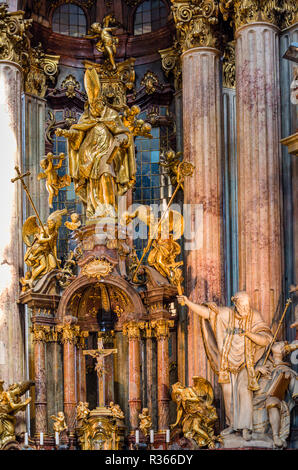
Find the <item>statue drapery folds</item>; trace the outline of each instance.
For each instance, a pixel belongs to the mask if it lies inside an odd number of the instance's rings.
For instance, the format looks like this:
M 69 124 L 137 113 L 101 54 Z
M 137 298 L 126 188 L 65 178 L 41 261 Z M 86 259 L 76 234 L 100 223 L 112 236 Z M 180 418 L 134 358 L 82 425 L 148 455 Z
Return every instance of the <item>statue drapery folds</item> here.
M 87 207 L 87 216 L 90 218 L 115 216 L 117 211 L 117 196 L 123 194 L 134 185 L 136 169 L 133 139 L 130 139 L 130 130 L 123 123 L 119 114 L 107 104 L 105 99 L 100 92 L 99 78 L 95 69 L 87 69 L 85 75 L 85 83 L 88 99 L 85 110 L 78 123 L 74 125 L 68 130 L 57 129 L 57 135 L 62 135 L 68 139 L 69 171 L 74 183 L 76 193 Z

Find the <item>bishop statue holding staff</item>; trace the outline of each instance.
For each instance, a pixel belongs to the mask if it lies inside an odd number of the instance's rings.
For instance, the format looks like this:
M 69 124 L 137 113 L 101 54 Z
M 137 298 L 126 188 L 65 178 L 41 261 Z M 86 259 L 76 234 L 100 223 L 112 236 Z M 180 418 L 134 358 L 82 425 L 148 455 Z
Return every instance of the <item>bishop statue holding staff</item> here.
M 135 184 L 135 176 L 136 170 L 134 146 L 130 131 L 123 123 L 118 112 L 108 105 L 100 90 L 100 84 L 97 72 L 94 68 L 86 70 L 84 80 L 88 98 L 85 110 L 77 124 L 72 125 L 69 130 L 57 129 L 56 135 L 68 138 L 69 171 L 74 184 L 76 193 L 86 206 L 86 214 L 88 218 L 107 217 L 115 217 L 117 212 L 117 195 L 122 195 Z
M 256 377 L 255 366 L 272 340 L 271 330 L 263 320 L 259 312 L 252 308 L 249 295 L 244 291 L 239 291 L 232 298 L 235 307 L 220 307 L 212 302 L 201 305 L 191 302 L 187 297 L 182 295 L 178 296 L 178 301 L 185 304 L 196 314 L 200 315 L 202 334 L 207 355 L 213 369 L 218 375 L 218 382 L 222 385 L 227 421 L 229 426 L 222 432 L 222 436 L 241 430 L 244 440 L 251 440 L 253 427 L 253 391 L 260 389 Z

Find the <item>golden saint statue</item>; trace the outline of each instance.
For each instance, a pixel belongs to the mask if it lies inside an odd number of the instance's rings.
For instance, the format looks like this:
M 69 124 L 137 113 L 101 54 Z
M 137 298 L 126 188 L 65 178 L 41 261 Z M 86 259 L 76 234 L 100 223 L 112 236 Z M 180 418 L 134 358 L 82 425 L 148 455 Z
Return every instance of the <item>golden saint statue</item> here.
M 53 427 L 54 432 L 62 433 L 63 431 L 67 431 L 68 428 L 66 424 L 65 417 L 64 413 L 60 411 L 57 415 L 58 416 L 52 415 L 51 418 L 54 422 Z
M 149 409 L 147 408 L 143 408 L 142 413 L 139 414 L 140 423 L 139 426 L 141 431 L 145 437 L 149 434 L 149 432 L 152 427 L 152 419 L 150 415 L 149 414 Z
M 135 177 L 136 169 L 134 147 L 129 129 L 125 127 L 119 114 L 109 106 L 100 91 L 100 82 L 95 69 L 86 69 L 84 81 L 88 97 L 88 101 L 85 110 L 78 123 L 73 125 L 69 130 L 56 129 L 56 135 L 62 135 L 68 139 L 69 171 L 74 184 L 76 193 L 86 206 L 86 214 L 88 218 L 107 217 L 115 217 L 117 210 L 117 196 L 123 194 L 135 184 Z

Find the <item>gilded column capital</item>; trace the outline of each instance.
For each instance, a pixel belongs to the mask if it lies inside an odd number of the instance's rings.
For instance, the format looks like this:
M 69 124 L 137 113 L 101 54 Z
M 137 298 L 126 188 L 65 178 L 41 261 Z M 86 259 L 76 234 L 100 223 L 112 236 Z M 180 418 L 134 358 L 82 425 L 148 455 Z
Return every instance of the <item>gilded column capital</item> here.
M 51 326 L 47 325 L 34 324 L 31 328 L 31 331 L 33 335 L 33 342 L 46 342 L 51 341 Z
M 167 77 L 172 73 L 174 77 L 174 86 L 176 91 L 182 89 L 182 73 L 181 52 L 181 48 L 178 42 L 176 40 L 172 47 L 158 51 L 161 57 L 162 68 L 164 72 Z
M 170 328 L 174 327 L 174 320 L 162 319 L 159 320 L 155 320 L 150 322 L 150 324 L 151 328 L 155 329 L 156 337 L 158 340 L 170 338 L 169 337 Z
M 145 322 L 130 321 L 123 324 L 123 334 L 127 336 L 129 340 L 134 339 L 139 339 L 140 337 L 140 330 L 145 328 Z
M 32 19 L 24 19 L 24 11 L 8 12 L 8 5 L 3 2 L 0 6 L 0 60 L 15 62 L 22 66 L 24 58 L 28 52 L 29 47 L 30 49 L 30 41 L 27 32 L 33 21 Z
M 45 54 L 42 48 L 41 43 L 37 47 L 29 48 L 29 50 L 23 65 L 25 76 L 25 92 L 35 95 L 41 98 L 45 96 L 48 85 L 49 84 L 54 82 L 58 72 L 58 65 L 60 57 L 61 56 Z
M 218 13 L 219 11 L 218 0 L 172 0 L 172 7 L 171 7 L 177 31 L 177 39 L 181 46 L 183 52 L 195 47 L 211 47 L 218 48 L 219 36 L 217 27 L 218 21 Z
M 68 343 L 73 344 L 77 344 L 80 338 L 80 327 L 77 325 L 75 325 L 67 323 L 68 324 L 58 325 L 57 324 L 56 331 L 61 334 L 60 335 L 60 340 L 62 344 Z
M 298 20 L 297 5 L 296 0 L 289 0 L 282 2 L 279 0 L 220 0 L 219 4 L 219 8 L 223 16 L 224 20 L 228 20 L 229 17 L 231 17 L 236 29 L 251 23 L 262 22 L 267 22 L 281 28 L 287 27 L 294 23 Z

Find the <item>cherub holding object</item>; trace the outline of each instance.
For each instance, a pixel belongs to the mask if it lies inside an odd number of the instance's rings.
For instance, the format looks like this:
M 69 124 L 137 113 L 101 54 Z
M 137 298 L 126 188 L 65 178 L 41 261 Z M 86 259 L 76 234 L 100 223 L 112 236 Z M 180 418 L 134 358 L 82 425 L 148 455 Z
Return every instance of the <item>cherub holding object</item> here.
M 141 414 L 139 414 L 140 424 L 139 426 L 141 431 L 145 437 L 149 434 L 149 432 L 152 427 L 152 419 L 150 415 L 149 414 L 149 409 L 144 407 Z
M 70 230 L 75 230 L 79 228 L 81 226 L 80 215 L 76 213 L 73 213 L 70 215 L 71 221 L 67 221 L 63 224 Z
M 99 23 L 93 23 L 90 28 L 89 33 L 86 37 L 90 39 L 99 38 L 99 40 L 96 44 L 96 49 L 104 54 L 109 59 L 114 71 L 117 68 L 115 63 L 116 47 L 119 42 L 118 38 L 112 36 L 111 32 L 118 28 L 114 27 L 108 27 L 112 19 L 112 15 L 107 15 L 103 20 L 103 26 Z
M 65 159 L 64 153 L 60 153 L 58 158 L 50 152 L 41 160 L 40 165 L 43 170 L 44 171 L 38 174 L 38 180 L 46 179 L 46 187 L 49 194 L 48 202 L 51 209 L 53 206 L 53 200 L 54 196 L 57 196 L 60 189 L 66 186 L 69 186 L 71 182 L 71 179 L 69 175 L 59 176 L 57 172 L 58 169 L 61 168 L 63 160 Z M 54 165 L 53 160 L 59 158 L 59 163 L 56 165 Z
M 52 415 L 51 418 L 54 422 L 53 426 L 54 432 L 58 432 L 59 434 L 68 429 L 67 425 L 66 425 L 64 413 L 60 411 L 57 415 L 58 416 Z
M 124 419 L 124 414 L 123 412 L 118 404 L 113 404 L 115 403 L 111 401 L 110 404 L 110 409 L 114 418 L 123 419 Z

